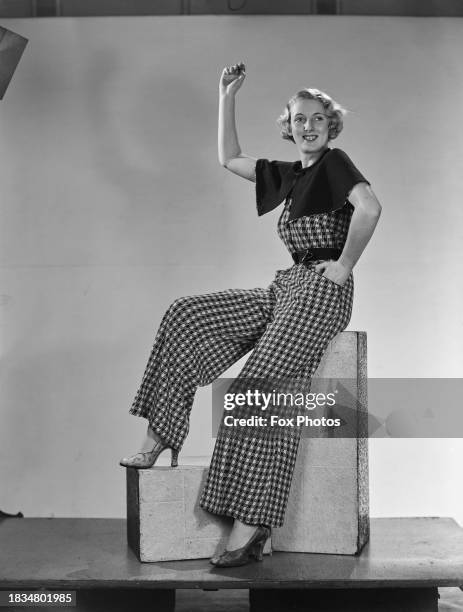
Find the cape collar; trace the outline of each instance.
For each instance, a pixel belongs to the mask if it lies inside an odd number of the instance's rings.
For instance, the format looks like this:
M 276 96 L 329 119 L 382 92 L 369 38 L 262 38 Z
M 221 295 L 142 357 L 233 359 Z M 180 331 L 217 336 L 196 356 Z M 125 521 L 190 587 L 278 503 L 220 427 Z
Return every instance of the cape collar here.
M 309 166 L 304 168 L 302 166 L 302 162 L 299 160 L 293 163 L 292 166 L 293 172 L 297 175 L 302 175 L 312 170 L 324 157 L 332 149 L 326 148 L 315 162 Z

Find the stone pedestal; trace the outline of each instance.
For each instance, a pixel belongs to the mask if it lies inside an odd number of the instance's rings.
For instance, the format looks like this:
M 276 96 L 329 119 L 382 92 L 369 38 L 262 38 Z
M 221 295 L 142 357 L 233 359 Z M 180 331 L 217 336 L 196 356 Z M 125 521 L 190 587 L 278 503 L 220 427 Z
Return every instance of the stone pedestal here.
M 357 554 L 369 538 L 368 491 L 368 450 L 366 437 L 339 438 L 333 437 L 301 438 L 284 526 L 272 531 L 272 548 L 279 551 L 342 554 Z M 367 413 L 366 333 L 362 332 L 343 332 L 336 337 L 330 345 L 315 375 L 311 391 L 321 390 L 329 379 L 331 387 L 344 389 L 342 404 L 347 410 L 353 429 L 365 437 L 367 430 Z M 334 434 L 325 432 L 326 437 Z M 318 381 L 322 386 L 317 388 Z
M 127 531 L 129 546 L 135 551 L 140 561 L 151 562 L 158 561 L 209 558 L 224 549 L 233 520 L 225 517 L 218 517 L 202 510 L 198 504 L 201 491 L 204 485 L 208 468 L 201 466 L 180 466 L 176 468 L 156 466 L 147 470 L 137 470 L 133 468 L 127 468 Z M 267 542 L 265 552 L 270 552 L 270 542 Z
M 338 437 L 328 428 L 317 438 L 301 438 L 284 525 L 272 532 L 272 548 L 278 551 L 356 555 L 360 551 L 369 538 L 368 490 L 366 337 L 365 332 L 343 332 L 334 339 L 328 348 L 312 382 L 311 392 L 326 392 L 327 388 L 340 390 L 335 407 L 344 406 L 343 416 L 350 420 L 354 437 Z M 177 468 L 155 467 L 148 470 L 127 469 L 127 496 L 128 542 L 141 561 L 157 561 L 208 558 L 225 547 L 232 520 L 207 513 L 197 503 L 207 475 L 207 466 L 181 466 Z M 265 550 L 269 552 L 270 542 Z

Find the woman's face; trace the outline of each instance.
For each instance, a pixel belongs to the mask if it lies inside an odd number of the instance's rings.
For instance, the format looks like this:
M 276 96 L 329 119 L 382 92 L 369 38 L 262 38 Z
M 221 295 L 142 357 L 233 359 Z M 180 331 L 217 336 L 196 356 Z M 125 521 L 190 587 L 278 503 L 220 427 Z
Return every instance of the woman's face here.
M 329 139 L 329 125 L 330 121 L 321 102 L 311 99 L 298 99 L 291 105 L 291 127 L 292 135 L 301 155 L 311 155 L 322 152 L 327 146 Z

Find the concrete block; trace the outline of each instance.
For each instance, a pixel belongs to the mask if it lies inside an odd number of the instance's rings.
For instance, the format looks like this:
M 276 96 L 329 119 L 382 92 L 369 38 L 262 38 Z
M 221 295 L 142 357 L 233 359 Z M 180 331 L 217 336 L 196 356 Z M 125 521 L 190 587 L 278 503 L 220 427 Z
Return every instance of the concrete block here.
M 331 342 L 315 375 L 311 391 L 320 390 L 328 379 L 335 383 L 338 378 L 348 390 L 344 404 L 349 403 L 348 407 L 354 416 L 358 437 L 348 438 L 301 438 L 285 519 L 285 525 L 272 531 L 272 548 L 279 551 L 342 554 L 358 554 L 368 540 L 369 534 L 368 471 L 367 423 L 367 409 L 366 334 L 362 332 L 342 332 Z M 318 379 L 322 386 L 318 386 Z
M 199 506 L 199 498 L 207 476 L 208 467 L 202 466 L 180 466 L 176 468 L 156 467 L 146 470 L 127 469 L 127 532 L 129 545 L 136 553 L 140 561 L 149 562 L 172 560 L 209 558 L 224 549 L 233 521 L 229 518 L 216 516 L 202 510 Z M 266 543 L 265 553 L 270 553 L 270 542 Z

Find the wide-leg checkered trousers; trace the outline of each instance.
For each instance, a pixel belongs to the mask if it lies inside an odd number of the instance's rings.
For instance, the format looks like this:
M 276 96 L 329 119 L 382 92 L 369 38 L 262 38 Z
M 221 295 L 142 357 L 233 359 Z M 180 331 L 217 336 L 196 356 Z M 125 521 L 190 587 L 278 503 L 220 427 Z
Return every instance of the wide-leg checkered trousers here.
M 245 354 L 252 350 L 239 378 L 310 378 L 315 371 L 330 340 L 347 326 L 351 315 L 353 292 L 353 276 L 342 287 L 300 263 L 277 273 L 274 280 L 266 289 L 234 289 L 202 295 L 183 297 L 174 301 L 162 319 L 141 385 L 130 412 L 148 419 L 150 425 L 166 443 L 176 448 L 181 447 L 188 432 L 190 411 L 196 388 L 210 383 Z M 232 435 L 219 431 L 206 484 L 200 499 L 201 507 L 213 513 L 231 516 L 249 524 L 282 525 L 299 441 L 298 428 L 292 428 L 290 435 L 278 436 L 261 434 L 257 436 L 238 428 Z

